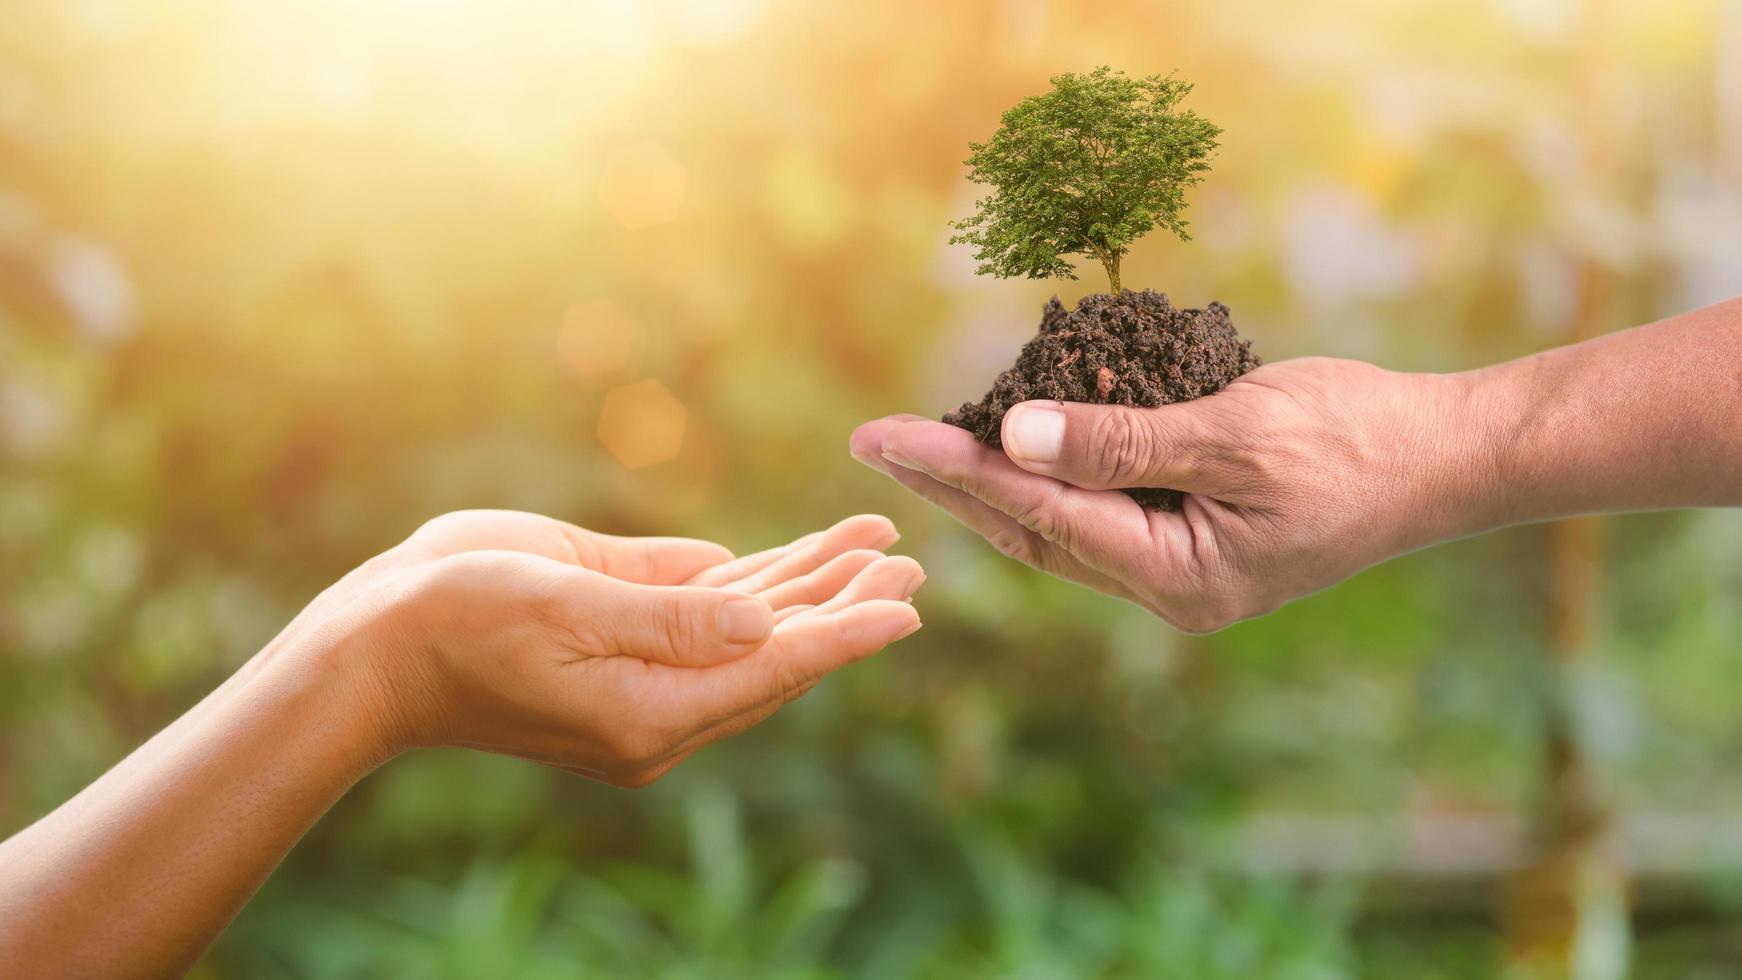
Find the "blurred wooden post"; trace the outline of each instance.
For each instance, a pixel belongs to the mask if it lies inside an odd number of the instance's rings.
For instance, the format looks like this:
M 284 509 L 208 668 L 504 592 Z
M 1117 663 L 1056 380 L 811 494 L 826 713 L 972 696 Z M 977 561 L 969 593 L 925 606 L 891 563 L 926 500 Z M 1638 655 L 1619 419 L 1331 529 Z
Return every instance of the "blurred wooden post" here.
M 1604 583 L 1604 524 L 1599 517 L 1582 517 L 1554 523 L 1545 528 L 1549 580 L 1545 633 L 1548 662 L 1542 665 L 1544 709 L 1544 768 L 1533 858 L 1508 883 L 1503 922 L 1513 969 L 1524 976 L 1596 980 L 1618 980 L 1629 972 L 1630 928 L 1626 875 L 1613 850 L 1613 813 L 1594 768 L 1577 719 L 1578 678 L 1595 645 Z M 1578 79 L 1588 168 L 1581 192 L 1609 196 L 1615 193 L 1608 43 L 1612 33 L 1607 0 L 1588 0 L 1583 9 Z M 1600 255 L 1588 247 L 1579 257 L 1577 302 L 1563 339 L 1566 344 L 1592 339 L 1614 325 L 1616 275 Z

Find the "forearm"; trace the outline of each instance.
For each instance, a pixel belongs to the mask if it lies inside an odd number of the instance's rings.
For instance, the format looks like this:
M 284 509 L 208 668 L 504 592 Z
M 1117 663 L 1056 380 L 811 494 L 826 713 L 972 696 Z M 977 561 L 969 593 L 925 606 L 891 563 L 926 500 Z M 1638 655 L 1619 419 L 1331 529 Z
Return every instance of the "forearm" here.
M 1475 421 L 1458 465 L 1471 519 L 1464 532 L 1586 513 L 1742 504 L 1742 298 L 1580 344 L 1560 348 L 1452 378 L 1465 392 L 1456 414 Z
M 186 971 L 312 823 L 386 754 L 362 721 L 366 716 L 339 647 L 293 643 L 271 647 L 214 693 L 73 799 L 0 846 L 0 960 L 21 976 L 166 976 Z

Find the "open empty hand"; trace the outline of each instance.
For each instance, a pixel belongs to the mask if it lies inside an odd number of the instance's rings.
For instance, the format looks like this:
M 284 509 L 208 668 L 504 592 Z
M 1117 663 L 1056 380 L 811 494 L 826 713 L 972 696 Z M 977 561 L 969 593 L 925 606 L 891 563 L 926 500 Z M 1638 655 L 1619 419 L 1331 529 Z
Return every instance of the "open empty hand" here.
M 720 545 L 685 538 L 615 538 L 528 513 L 477 511 L 444 515 L 336 588 L 340 595 L 373 590 L 380 609 L 369 632 L 385 739 L 390 747 L 453 743 L 517 755 L 620 785 L 646 784 L 702 745 L 756 723 L 840 666 L 874 652 L 920 626 L 909 599 L 924 577 L 914 560 L 881 553 L 897 538 L 892 524 L 878 516 L 855 517 L 787 545 L 738 559 Z
M 908 598 L 924 578 L 916 562 L 882 553 L 897 537 L 884 517 L 858 516 L 778 548 L 737 559 L 719 545 L 689 539 L 611 537 L 524 512 L 474 511 L 440 516 L 327 589 L 253 659 L 209 696 L 55 811 L 0 844 L 0 961 L 7 976 L 155 977 L 181 975 L 307 828 L 358 779 L 397 753 L 419 745 L 464 745 L 527 758 L 623 786 L 648 783 L 705 743 L 756 723 L 836 668 L 871 654 L 920 625 Z

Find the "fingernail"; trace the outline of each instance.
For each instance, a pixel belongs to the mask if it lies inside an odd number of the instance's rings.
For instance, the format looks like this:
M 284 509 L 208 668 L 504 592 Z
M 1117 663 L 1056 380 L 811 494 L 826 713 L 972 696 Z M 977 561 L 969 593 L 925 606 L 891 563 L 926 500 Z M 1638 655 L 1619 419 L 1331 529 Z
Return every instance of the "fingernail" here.
M 905 588 L 904 593 L 904 598 L 910 599 L 917 591 L 926 580 L 926 574 L 922 571 L 916 571 Z
M 1004 420 L 1002 437 L 1005 448 L 1011 455 L 1031 462 L 1048 463 L 1057 461 L 1061 452 L 1065 426 L 1065 415 L 1057 409 L 1026 405 L 1020 405 L 1011 409 Z
M 746 598 L 728 601 L 719 608 L 718 623 L 721 635 L 730 643 L 749 643 L 762 640 L 769 634 L 772 618 L 767 604 L 757 599 Z
M 889 642 L 893 643 L 905 638 L 915 633 L 923 626 L 923 622 L 916 621 Z

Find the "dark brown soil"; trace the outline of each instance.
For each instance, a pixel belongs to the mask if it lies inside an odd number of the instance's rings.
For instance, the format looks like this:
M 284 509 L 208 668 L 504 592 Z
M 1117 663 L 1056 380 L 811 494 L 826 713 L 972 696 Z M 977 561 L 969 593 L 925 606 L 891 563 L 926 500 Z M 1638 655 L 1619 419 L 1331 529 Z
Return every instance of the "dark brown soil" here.
M 1262 363 L 1235 331 L 1227 306 L 1214 301 L 1204 310 L 1174 308 L 1163 293 L 1124 290 L 1117 296 L 1103 294 L 1084 297 L 1074 311 L 1067 311 L 1055 296 L 1045 307 L 1037 336 L 1025 344 L 1012 368 L 1002 373 L 982 401 L 965 403 L 942 420 L 968 430 L 987 446 L 1001 447 L 1001 422 L 1008 408 L 1027 399 L 1043 399 L 1150 407 L 1179 402 L 1215 393 Z M 1146 508 L 1176 511 L 1182 498 L 1178 491 L 1157 488 L 1133 488 L 1125 491 Z

